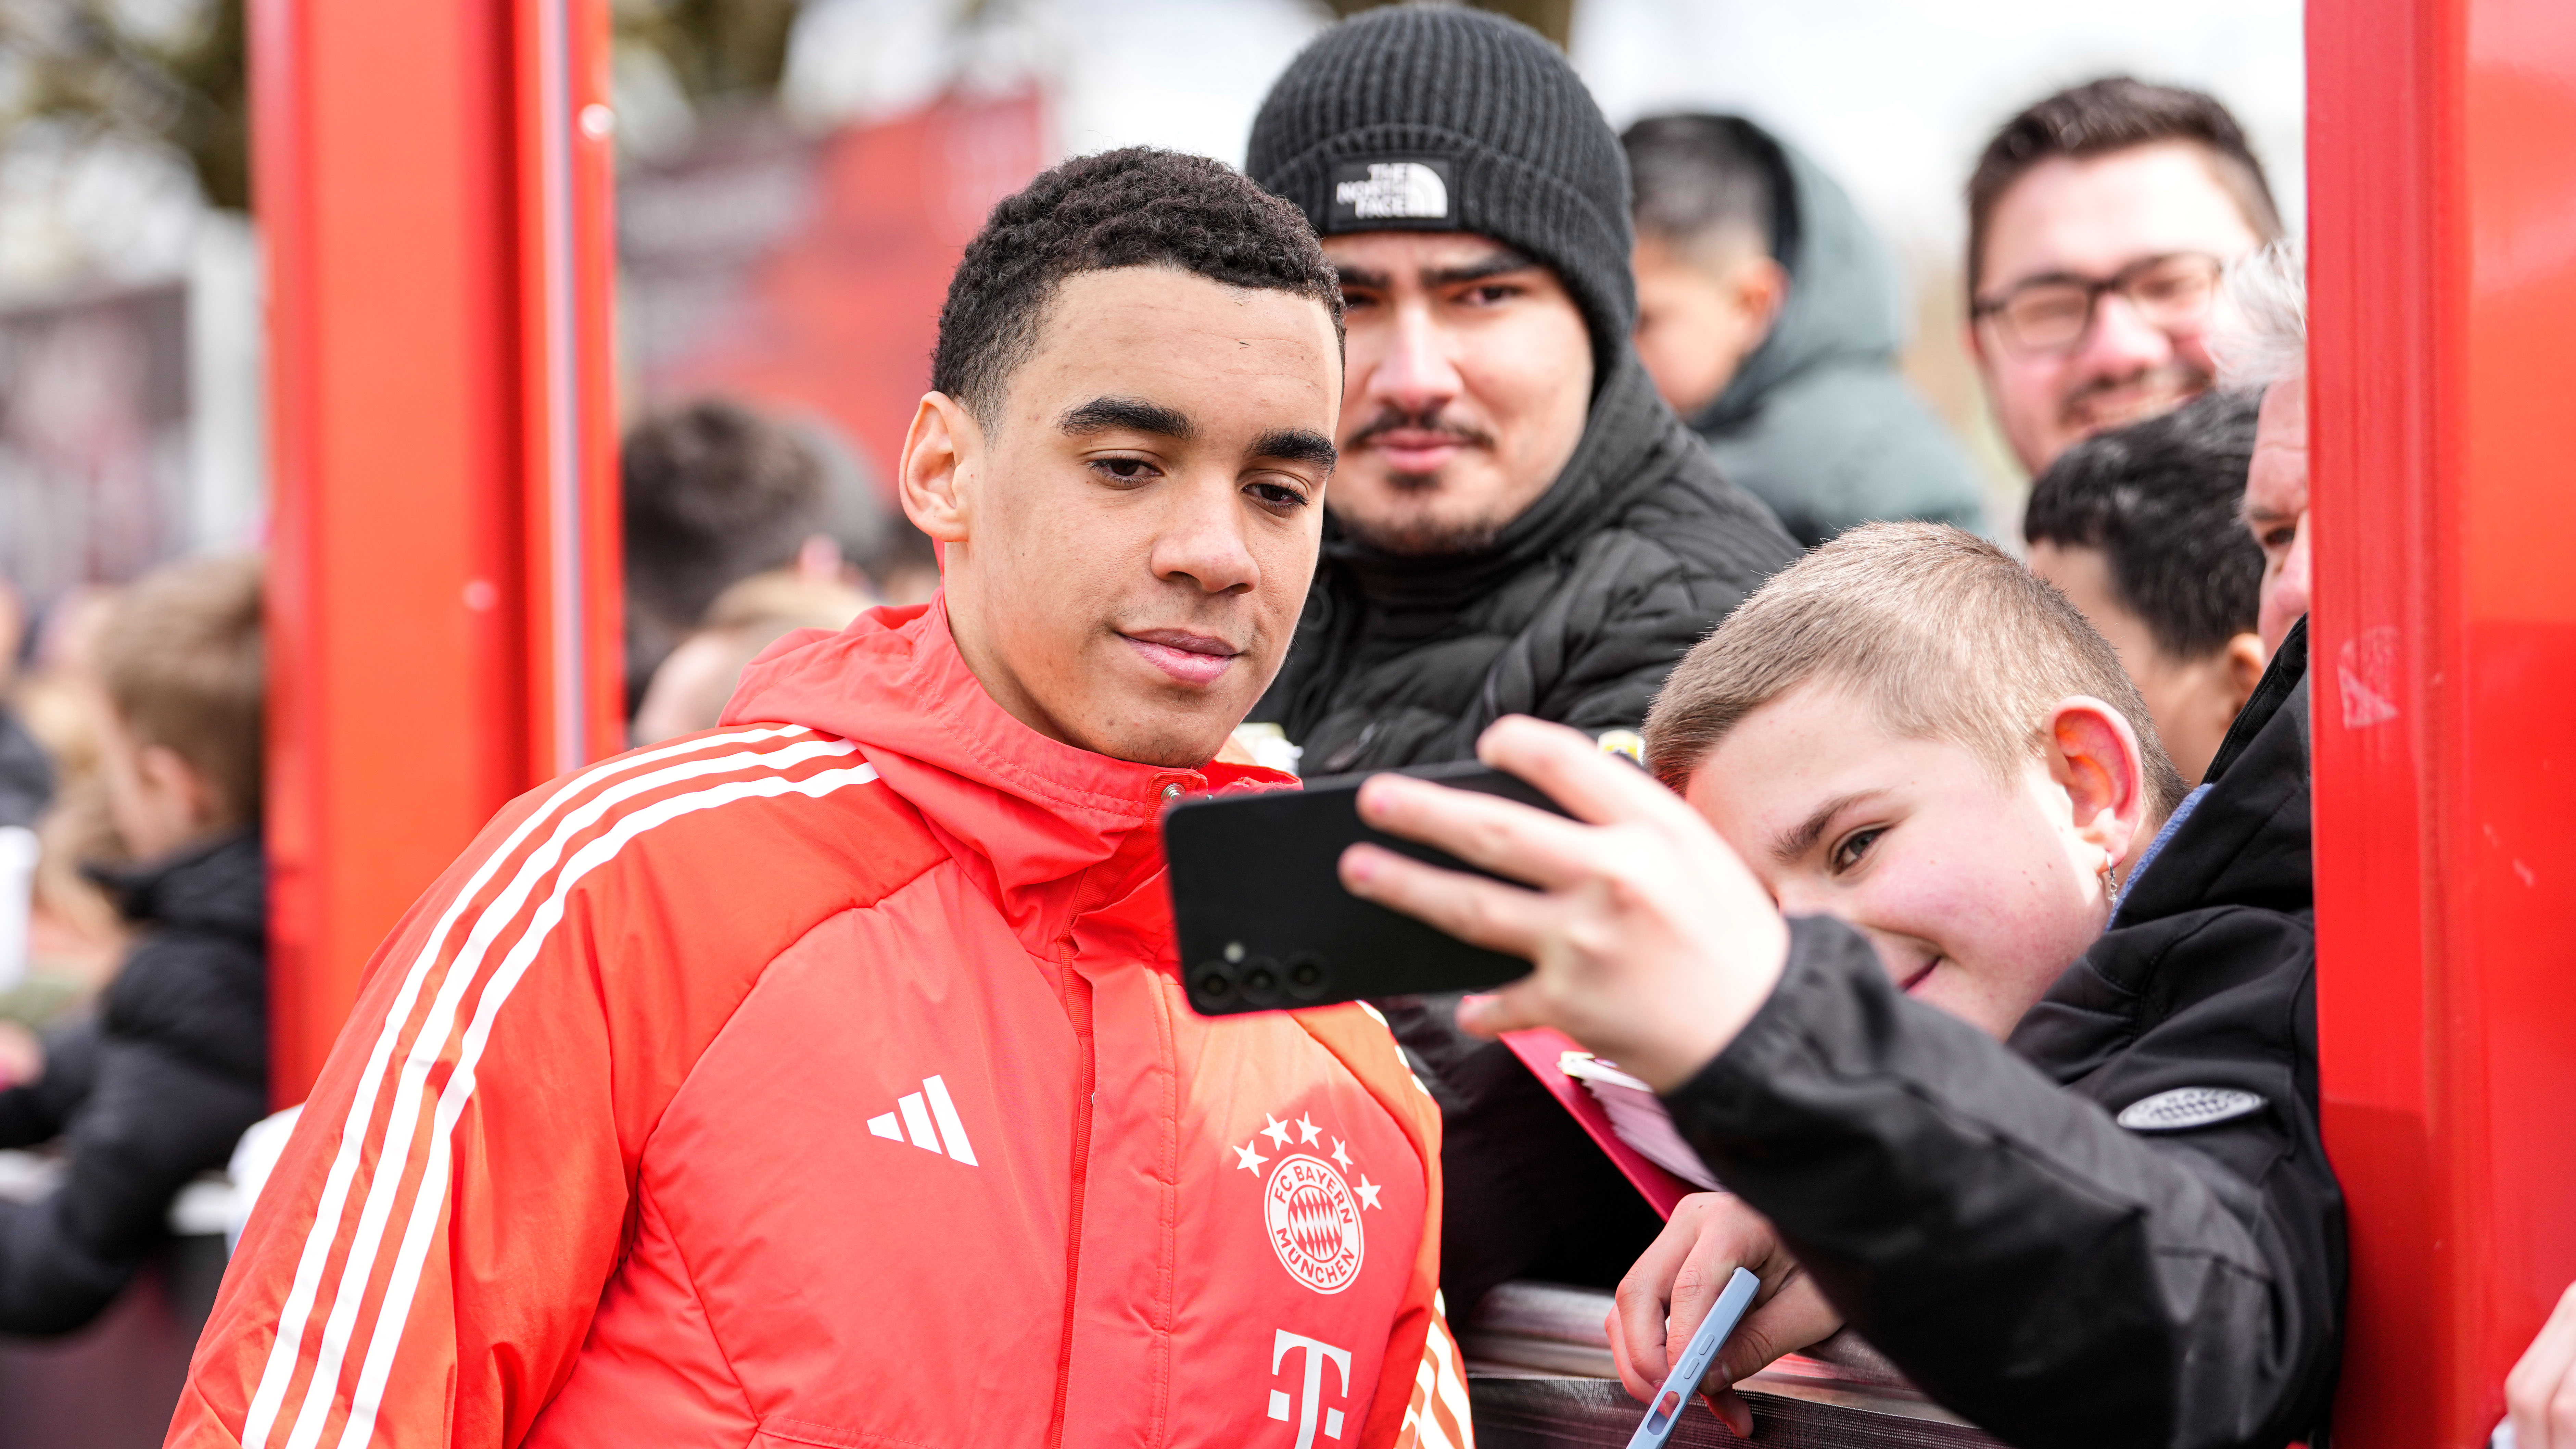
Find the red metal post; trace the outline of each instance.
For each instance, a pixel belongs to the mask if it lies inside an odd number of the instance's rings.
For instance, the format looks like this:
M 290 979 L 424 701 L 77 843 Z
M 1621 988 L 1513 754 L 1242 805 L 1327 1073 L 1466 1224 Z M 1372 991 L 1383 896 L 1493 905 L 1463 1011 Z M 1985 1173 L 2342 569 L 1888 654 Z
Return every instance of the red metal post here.
M 252 0 L 255 196 L 268 254 L 274 498 L 270 617 L 273 1092 L 282 1103 L 301 1099 L 337 1033 L 365 961 L 399 916 L 501 803 L 540 779 L 617 746 L 617 556 L 608 337 L 609 242 L 604 0 Z
M 2501 1413 L 2501 1378 L 2576 1268 L 2576 930 L 2576 839 L 2565 818 L 2576 778 L 2576 507 L 2576 350 L 2576 9 L 2559 0 L 2315 0 L 2309 5 L 2316 820 L 2321 965 L 2319 1015 L 2327 1140 L 2350 1200 L 2353 1254 L 2350 1328 L 2336 1442 L 2409 1449 L 2480 1444 Z

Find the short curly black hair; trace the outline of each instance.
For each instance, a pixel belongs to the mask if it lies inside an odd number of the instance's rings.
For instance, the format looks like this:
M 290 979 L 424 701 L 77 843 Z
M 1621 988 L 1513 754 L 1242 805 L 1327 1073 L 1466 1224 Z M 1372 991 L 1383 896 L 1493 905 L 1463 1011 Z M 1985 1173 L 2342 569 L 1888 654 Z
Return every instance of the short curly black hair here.
M 2118 602 L 2145 623 L 2157 646 L 2177 662 L 2207 658 L 2256 628 L 2264 556 L 2238 515 L 2255 443 L 2260 394 L 2212 390 L 2178 410 L 2087 439 L 2066 451 L 2035 482 L 2025 510 L 2025 540 L 2102 549 Z
M 1343 306 L 1340 284 L 1302 211 L 1217 160 L 1155 148 L 1131 147 L 1064 161 L 997 205 L 960 260 L 942 309 L 931 386 L 960 402 L 989 428 L 997 417 L 1010 375 L 1033 351 L 1054 293 L 1063 279 L 1083 272 L 1135 266 L 1176 268 L 1234 286 L 1291 292 L 1325 305 L 1340 336 Z

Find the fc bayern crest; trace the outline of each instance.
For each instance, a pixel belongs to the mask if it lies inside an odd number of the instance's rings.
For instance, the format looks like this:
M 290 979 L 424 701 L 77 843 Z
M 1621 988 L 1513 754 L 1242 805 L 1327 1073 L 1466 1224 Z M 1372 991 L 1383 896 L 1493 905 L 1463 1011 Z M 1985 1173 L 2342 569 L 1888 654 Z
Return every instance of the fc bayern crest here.
M 1285 1155 L 1271 1171 L 1264 1195 L 1265 1228 L 1279 1260 L 1291 1275 L 1312 1290 L 1328 1295 L 1342 1292 L 1357 1279 L 1363 1262 L 1364 1238 L 1357 1201 L 1347 1184 L 1330 1163 L 1308 1154 Z

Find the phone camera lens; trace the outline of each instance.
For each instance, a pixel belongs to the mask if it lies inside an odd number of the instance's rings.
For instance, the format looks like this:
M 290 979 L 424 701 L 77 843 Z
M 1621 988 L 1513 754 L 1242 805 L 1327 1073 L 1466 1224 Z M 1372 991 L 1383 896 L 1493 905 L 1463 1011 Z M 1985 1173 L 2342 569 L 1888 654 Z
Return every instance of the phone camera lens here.
M 1267 966 L 1256 966 L 1245 974 L 1244 985 L 1247 991 L 1265 993 L 1276 989 L 1277 983 L 1275 975 Z
M 1326 978 L 1324 963 L 1320 957 L 1310 952 L 1292 958 L 1288 964 L 1287 975 L 1291 992 L 1302 999 L 1311 999 L 1320 994 Z
M 1204 998 L 1212 1000 L 1221 1000 L 1231 994 L 1234 984 L 1226 973 L 1212 966 L 1205 969 L 1198 981 L 1199 994 Z

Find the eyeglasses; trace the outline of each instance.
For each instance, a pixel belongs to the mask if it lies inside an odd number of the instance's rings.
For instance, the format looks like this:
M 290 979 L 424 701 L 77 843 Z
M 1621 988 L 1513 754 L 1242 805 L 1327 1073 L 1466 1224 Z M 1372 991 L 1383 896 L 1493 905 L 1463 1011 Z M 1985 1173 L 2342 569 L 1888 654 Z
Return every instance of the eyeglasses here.
M 2092 330 L 2100 298 L 2108 292 L 2122 296 L 2148 325 L 2165 332 L 2192 331 L 2208 319 L 2224 264 L 2214 256 L 2197 253 L 2175 253 L 2144 258 L 2099 281 L 2055 275 L 2023 282 L 2000 297 L 1979 300 L 1972 309 L 1974 319 L 1992 319 L 2006 348 L 2021 354 L 2061 353 L 2075 348 Z

